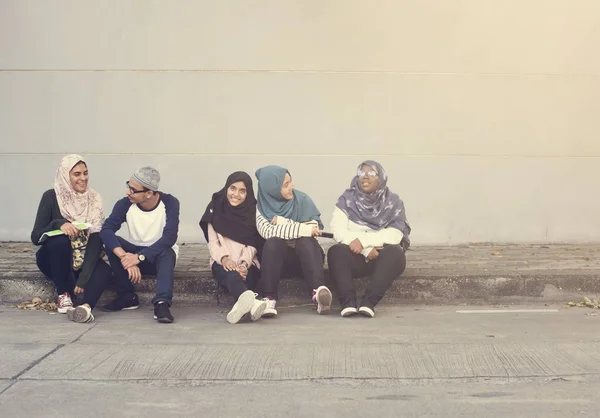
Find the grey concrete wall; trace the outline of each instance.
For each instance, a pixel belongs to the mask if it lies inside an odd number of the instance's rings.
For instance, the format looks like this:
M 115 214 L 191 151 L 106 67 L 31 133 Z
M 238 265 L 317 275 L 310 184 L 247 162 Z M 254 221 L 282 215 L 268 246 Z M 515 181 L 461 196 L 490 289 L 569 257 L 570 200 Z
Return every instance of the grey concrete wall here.
M 107 212 L 124 191 L 123 183 L 138 165 L 153 164 L 163 172 L 163 189 L 179 197 L 182 204 L 181 241 L 202 241 L 197 222 L 212 192 L 221 187 L 229 172 L 242 169 L 253 173 L 258 166 L 277 163 L 290 168 L 298 188 L 311 194 L 328 223 L 336 199 L 349 182 L 359 161 L 378 158 L 390 172 L 390 187 L 405 200 L 415 243 L 598 241 L 600 234 L 598 183 L 600 172 L 599 110 L 600 84 L 600 3 L 596 0 L 376 0 L 275 0 L 165 1 L 1 0 L 0 5 L 0 184 L 5 196 L 0 218 L 0 240 L 28 238 L 41 192 L 52 186 L 55 169 L 63 153 L 78 152 L 89 158 L 92 185 L 103 195 Z

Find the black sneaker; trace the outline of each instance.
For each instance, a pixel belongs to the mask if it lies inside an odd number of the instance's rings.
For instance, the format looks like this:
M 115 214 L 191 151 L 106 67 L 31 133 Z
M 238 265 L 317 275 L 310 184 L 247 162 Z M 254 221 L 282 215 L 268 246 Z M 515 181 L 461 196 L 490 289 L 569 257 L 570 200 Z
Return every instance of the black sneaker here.
M 132 298 L 130 295 L 119 296 L 111 302 L 107 304 L 102 307 L 103 310 L 112 312 L 124 310 L 133 310 L 139 308 L 139 301 L 138 297 L 135 293 Z
M 161 323 L 173 323 L 174 319 L 169 310 L 169 306 L 166 302 L 162 301 L 154 304 L 154 319 Z

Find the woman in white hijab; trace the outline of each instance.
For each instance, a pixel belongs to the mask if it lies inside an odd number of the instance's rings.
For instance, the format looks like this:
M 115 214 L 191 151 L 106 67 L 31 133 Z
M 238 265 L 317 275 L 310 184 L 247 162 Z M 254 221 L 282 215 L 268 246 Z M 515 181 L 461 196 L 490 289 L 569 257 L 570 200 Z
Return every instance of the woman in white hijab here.
M 95 319 L 91 312 L 105 288 L 111 275 L 110 267 L 101 259 L 103 250 L 102 243 L 98 234 L 104 221 L 104 217 L 101 197 L 96 191 L 88 187 L 88 167 L 82 156 L 73 154 L 63 157 L 56 173 L 53 189 L 48 190 L 42 195 L 31 237 L 33 244 L 41 246 L 36 255 L 37 264 L 40 271 L 54 282 L 58 295 L 58 312 L 67 314 L 68 318 L 76 322 L 90 322 Z M 75 308 L 72 299 L 73 295 L 81 295 L 83 300 L 81 305 Z

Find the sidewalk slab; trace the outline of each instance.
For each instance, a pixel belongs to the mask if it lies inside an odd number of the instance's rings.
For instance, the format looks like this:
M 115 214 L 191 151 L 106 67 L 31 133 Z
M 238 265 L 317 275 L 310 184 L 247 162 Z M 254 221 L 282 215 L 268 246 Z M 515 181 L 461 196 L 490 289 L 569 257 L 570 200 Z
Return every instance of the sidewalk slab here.
M 600 294 L 600 244 L 564 245 L 505 245 L 477 245 L 413 247 L 407 253 L 407 268 L 404 274 L 397 279 L 386 295 L 384 303 L 470 303 L 502 301 L 534 302 L 539 301 L 562 301 L 584 297 L 595 297 Z M 48 299 L 54 296 L 53 286 L 38 270 L 35 264 L 35 247 L 27 243 L 0 243 L 0 302 L 15 303 L 37 296 Z M 232 299 L 217 287 L 210 272 L 208 250 L 205 244 L 183 244 L 177 266 L 174 293 L 176 302 L 186 304 L 230 304 Z M 280 283 L 280 301 L 287 304 L 308 303 L 310 290 L 302 279 L 283 279 Z M 147 276 L 138 287 L 141 300 L 148 303 L 151 298 L 155 287 L 155 279 Z M 359 292 L 367 286 L 368 278 L 356 279 Z M 105 294 L 105 299 L 112 296 L 110 291 Z
M 0 349 L 4 365 L 21 361 L 23 346 L 41 350 L 33 363 L 20 362 L 18 375 L 0 382 L 0 400 L 1 417 L 64 417 L 66 404 L 69 415 L 91 417 L 122 416 L 124 411 L 149 418 L 172 416 L 206 416 L 229 417 L 261 417 L 266 414 L 260 395 L 266 393 L 278 402 L 277 408 L 293 416 L 314 417 L 316 411 L 327 417 L 399 416 L 437 417 L 441 416 L 554 418 L 577 415 L 597 416 L 600 381 L 600 339 L 597 332 L 600 319 L 592 310 L 551 305 L 552 313 L 543 313 L 534 305 L 482 308 L 506 312 L 502 314 L 460 314 L 457 310 L 480 308 L 432 305 L 378 306 L 376 318 L 341 318 L 337 309 L 331 315 L 319 316 L 310 307 L 284 308 L 276 318 L 230 325 L 226 320 L 225 308 L 213 306 L 174 306 L 175 323 L 167 325 L 154 322 L 151 306 L 142 306 L 139 310 L 110 313 L 98 311 L 92 327 L 68 321 L 63 315 L 18 310 L 13 306 L 0 304 Z M 78 336 L 43 357 L 40 341 L 46 341 L 56 334 L 63 334 L 68 327 Z M 21 331 L 25 326 L 32 331 L 24 338 Z
M 5 359 L 10 358 L 10 361 L 0 361 L 0 379 L 9 379 L 13 378 L 26 368 L 33 365 L 37 361 L 49 353 L 57 347 L 57 344 L 0 344 L 0 358 Z

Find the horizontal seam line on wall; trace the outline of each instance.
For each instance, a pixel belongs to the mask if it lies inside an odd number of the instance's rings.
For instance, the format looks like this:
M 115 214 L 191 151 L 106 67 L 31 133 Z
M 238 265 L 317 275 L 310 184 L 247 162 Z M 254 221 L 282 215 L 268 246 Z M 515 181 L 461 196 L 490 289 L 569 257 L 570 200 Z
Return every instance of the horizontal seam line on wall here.
M 133 73 L 137 72 L 154 73 L 225 73 L 238 74 L 253 73 L 257 74 L 272 73 L 313 74 L 350 74 L 396 75 L 419 76 L 425 75 L 432 76 L 518 76 L 527 77 L 536 76 L 559 77 L 599 77 L 600 74 L 588 73 L 531 73 L 525 72 L 521 73 L 507 72 L 429 72 L 381 70 L 294 70 L 272 69 L 247 69 L 243 70 L 227 69 L 36 69 L 17 68 L 13 69 L 0 69 L 0 73 L 17 72 L 101 72 Z
M 478 157 L 501 158 L 600 158 L 600 154 L 589 155 L 535 154 L 431 154 L 418 154 L 382 153 L 328 154 L 295 153 L 291 154 L 273 153 L 194 153 L 196 152 L 183 153 L 141 152 L 105 153 L 78 151 L 82 154 L 88 155 L 105 156 L 136 156 L 140 155 L 153 156 L 177 156 L 179 157 L 208 156 L 212 157 L 217 156 L 245 157 L 243 156 L 268 157 L 274 156 L 289 157 L 321 157 L 325 158 L 336 157 L 362 157 L 366 156 L 377 157 L 395 156 L 398 157 Z M 42 156 L 47 155 L 51 156 L 60 155 L 64 155 L 67 151 L 63 152 L 45 152 L 27 153 L 13 152 L 0 152 L 0 156 Z

